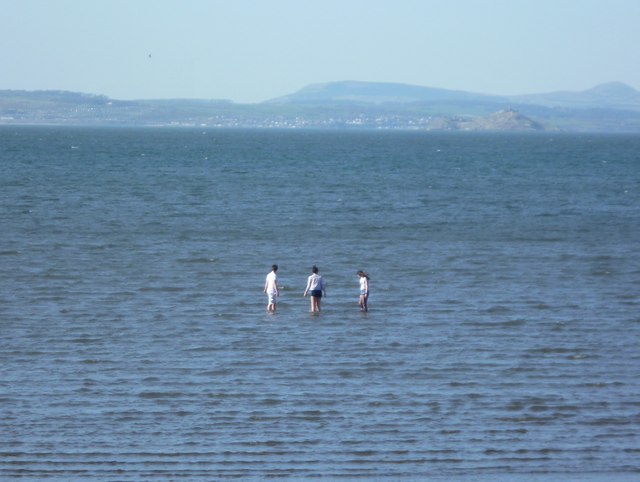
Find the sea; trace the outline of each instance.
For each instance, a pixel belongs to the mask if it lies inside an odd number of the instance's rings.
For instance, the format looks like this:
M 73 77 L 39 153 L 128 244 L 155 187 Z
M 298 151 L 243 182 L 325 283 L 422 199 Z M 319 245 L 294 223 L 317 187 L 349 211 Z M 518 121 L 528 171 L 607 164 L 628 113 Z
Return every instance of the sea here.
M 435 133 L 418 131 L 64 127 L 2 126 L 0 130 L 0 479 L 36 482 L 277 480 L 384 481 L 640 481 L 640 135 Z M 303 292 L 314 264 L 327 285 L 319 313 L 312 313 Z M 276 263 L 281 291 L 275 313 L 268 313 L 263 282 Z M 369 312 L 359 312 L 359 269 L 370 274 Z

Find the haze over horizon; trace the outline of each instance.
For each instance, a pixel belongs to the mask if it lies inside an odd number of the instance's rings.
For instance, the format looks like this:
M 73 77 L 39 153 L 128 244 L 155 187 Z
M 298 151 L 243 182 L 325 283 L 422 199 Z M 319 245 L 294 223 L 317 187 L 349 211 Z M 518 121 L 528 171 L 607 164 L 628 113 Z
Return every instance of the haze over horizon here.
M 640 91 L 640 71 L 637 48 L 640 43 L 640 2 L 633 0 L 585 1 L 519 0 L 460 0 L 453 2 L 445 0 L 332 0 L 299 2 L 295 0 L 180 1 L 174 0 L 52 0 L 2 0 L 0 59 L 5 68 L 0 76 L 0 89 L 25 90 L 65 90 L 105 95 L 115 99 L 226 99 L 242 103 L 260 102 L 293 93 L 310 84 L 347 80 L 397 83 L 498 95 L 512 95 L 562 91 L 582 91 L 607 82 L 620 81 Z

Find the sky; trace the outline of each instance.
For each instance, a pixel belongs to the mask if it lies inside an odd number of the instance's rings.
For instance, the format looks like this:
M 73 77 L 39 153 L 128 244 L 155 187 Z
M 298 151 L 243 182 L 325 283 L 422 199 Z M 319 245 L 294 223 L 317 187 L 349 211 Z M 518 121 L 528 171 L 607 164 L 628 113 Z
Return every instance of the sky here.
M 27 90 L 63 90 L 108 96 L 113 99 L 226 99 L 241 103 L 256 103 L 296 92 L 309 84 L 346 80 L 399 83 L 500 95 L 510 95 L 585 90 L 608 81 L 621 81 L 640 91 L 640 0 L 0 0 L 0 89 Z

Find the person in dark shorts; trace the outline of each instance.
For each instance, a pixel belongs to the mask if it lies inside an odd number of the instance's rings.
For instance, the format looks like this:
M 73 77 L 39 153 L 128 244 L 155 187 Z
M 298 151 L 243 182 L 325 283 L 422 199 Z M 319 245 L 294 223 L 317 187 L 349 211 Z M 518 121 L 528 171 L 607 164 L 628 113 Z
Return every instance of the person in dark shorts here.
M 320 304 L 322 296 L 326 296 L 326 293 L 322 276 L 318 275 L 318 268 L 314 265 L 312 268 L 312 274 L 308 278 L 307 285 L 303 295 L 304 296 L 310 295 L 311 305 L 310 312 L 320 312 L 321 310 Z

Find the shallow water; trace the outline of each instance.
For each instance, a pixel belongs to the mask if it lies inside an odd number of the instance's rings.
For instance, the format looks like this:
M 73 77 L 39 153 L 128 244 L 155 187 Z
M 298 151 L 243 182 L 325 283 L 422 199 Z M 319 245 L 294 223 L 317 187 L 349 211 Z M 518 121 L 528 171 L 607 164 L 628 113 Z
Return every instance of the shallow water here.
M 30 480 L 262 480 L 266 478 L 360 480 L 632 480 L 640 476 L 640 360 L 639 343 L 640 138 L 625 136 L 434 135 L 425 133 L 237 131 L 23 128 L 0 128 L 0 405 L 0 478 Z M 321 315 L 311 315 L 302 292 L 314 262 L 329 285 Z M 262 286 L 272 263 L 278 263 L 282 291 L 276 315 L 267 315 Z M 371 273 L 370 313 L 358 313 L 358 269 Z

